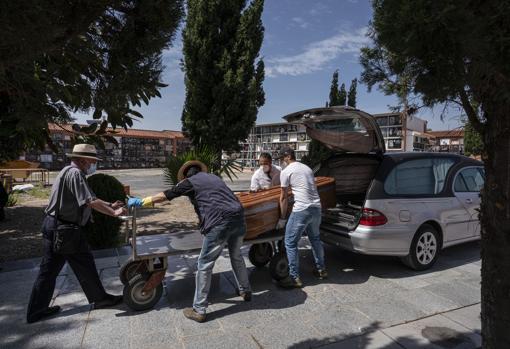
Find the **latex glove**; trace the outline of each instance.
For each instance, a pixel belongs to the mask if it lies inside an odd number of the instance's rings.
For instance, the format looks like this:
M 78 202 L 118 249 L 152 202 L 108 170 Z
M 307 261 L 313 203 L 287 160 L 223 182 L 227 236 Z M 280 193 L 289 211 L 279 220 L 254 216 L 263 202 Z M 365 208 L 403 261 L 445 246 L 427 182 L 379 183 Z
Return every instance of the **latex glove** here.
M 285 228 L 287 220 L 283 219 L 279 219 L 275 228 L 276 230 L 280 230 Z
M 152 197 L 146 197 L 141 200 L 142 202 L 142 206 L 145 207 L 151 206 L 152 207 L 154 206 Z
M 143 204 L 142 199 L 136 197 L 132 197 L 128 199 L 128 203 L 127 204 L 128 208 L 135 207 L 141 207 Z

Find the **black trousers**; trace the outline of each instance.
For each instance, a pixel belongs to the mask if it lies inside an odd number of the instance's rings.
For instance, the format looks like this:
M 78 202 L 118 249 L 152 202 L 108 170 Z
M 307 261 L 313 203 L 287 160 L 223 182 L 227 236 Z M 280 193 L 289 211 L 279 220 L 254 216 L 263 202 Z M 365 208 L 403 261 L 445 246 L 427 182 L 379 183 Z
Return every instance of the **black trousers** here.
M 54 253 L 52 247 L 53 230 L 55 226 L 55 218 L 47 216 L 44 220 L 42 228 L 44 244 L 44 254 L 40 265 L 40 269 L 36 280 L 33 287 L 27 311 L 27 319 L 31 316 L 47 309 L 51 301 L 55 287 L 57 277 L 67 260 L 79 282 L 89 302 L 92 303 L 106 298 L 106 292 L 100 280 L 96 267 L 93 256 L 90 251 L 83 252 L 65 255 Z

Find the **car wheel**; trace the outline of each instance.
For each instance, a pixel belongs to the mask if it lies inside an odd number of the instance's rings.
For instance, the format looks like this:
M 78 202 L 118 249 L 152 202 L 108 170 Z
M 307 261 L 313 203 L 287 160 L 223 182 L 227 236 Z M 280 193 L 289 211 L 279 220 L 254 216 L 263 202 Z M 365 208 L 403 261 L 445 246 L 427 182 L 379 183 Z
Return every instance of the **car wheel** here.
M 431 267 L 436 261 L 438 257 L 440 248 L 440 237 L 436 228 L 428 224 L 423 224 L 416 233 L 411 244 L 409 253 L 406 257 L 402 258 L 403 263 L 415 270 L 425 270 Z

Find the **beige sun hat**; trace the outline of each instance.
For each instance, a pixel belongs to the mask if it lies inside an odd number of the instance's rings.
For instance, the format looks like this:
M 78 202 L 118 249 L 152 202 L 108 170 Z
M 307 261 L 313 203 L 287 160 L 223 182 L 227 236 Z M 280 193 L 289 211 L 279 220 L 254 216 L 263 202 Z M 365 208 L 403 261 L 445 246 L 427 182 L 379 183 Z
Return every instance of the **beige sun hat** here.
M 101 159 L 97 157 L 97 153 L 96 149 L 94 145 L 86 144 L 76 144 L 73 148 L 72 153 L 70 153 L 66 154 L 67 157 L 72 158 L 86 158 L 90 159 L 101 160 Z
M 190 160 L 183 164 L 180 168 L 178 172 L 177 177 L 179 182 L 183 180 L 185 177 L 185 175 L 189 168 L 193 166 L 197 166 L 200 167 L 202 172 L 208 172 L 208 170 L 207 166 L 203 163 L 197 160 Z

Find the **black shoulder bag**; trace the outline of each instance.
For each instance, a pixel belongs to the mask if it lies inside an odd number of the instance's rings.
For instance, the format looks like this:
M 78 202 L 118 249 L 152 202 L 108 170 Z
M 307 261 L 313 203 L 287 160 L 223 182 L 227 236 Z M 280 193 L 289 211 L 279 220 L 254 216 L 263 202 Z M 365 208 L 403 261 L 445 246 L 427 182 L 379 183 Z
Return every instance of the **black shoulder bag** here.
M 71 254 L 81 252 L 86 245 L 82 231 L 82 228 L 76 223 L 62 221 L 59 217 L 59 213 L 60 199 L 63 194 L 64 180 L 66 175 L 70 168 L 68 168 L 62 175 L 60 182 L 55 211 L 55 221 L 56 219 L 55 229 L 53 233 L 53 252 L 60 254 Z

